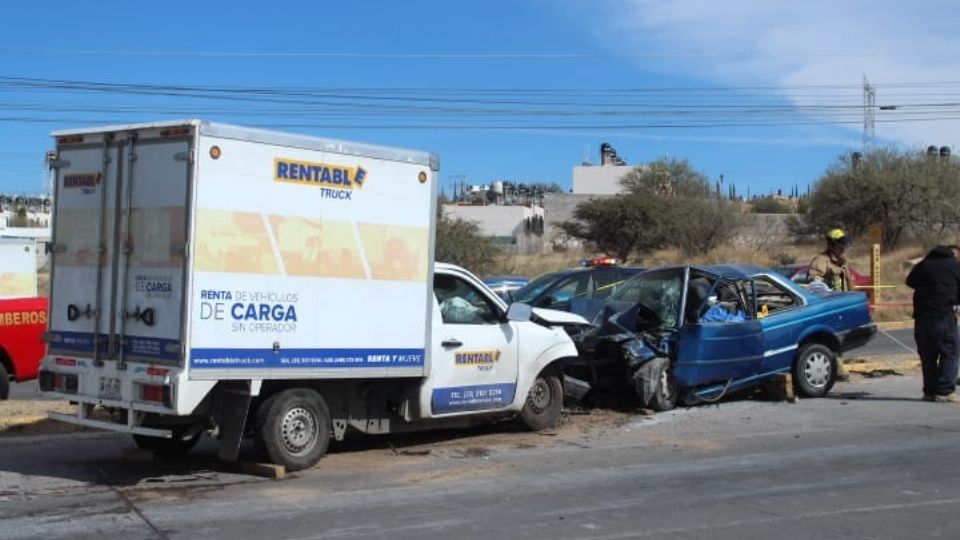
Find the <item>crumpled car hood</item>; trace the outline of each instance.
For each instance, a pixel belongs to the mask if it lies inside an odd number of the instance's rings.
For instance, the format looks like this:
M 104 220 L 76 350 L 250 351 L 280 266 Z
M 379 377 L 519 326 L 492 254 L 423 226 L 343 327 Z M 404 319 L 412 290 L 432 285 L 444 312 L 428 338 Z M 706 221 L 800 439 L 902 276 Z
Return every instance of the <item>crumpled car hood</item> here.
M 533 313 L 538 317 L 551 324 L 566 325 L 572 325 L 574 324 L 587 325 L 591 324 L 585 318 L 577 314 L 568 312 L 543 308 L 533 308 Z

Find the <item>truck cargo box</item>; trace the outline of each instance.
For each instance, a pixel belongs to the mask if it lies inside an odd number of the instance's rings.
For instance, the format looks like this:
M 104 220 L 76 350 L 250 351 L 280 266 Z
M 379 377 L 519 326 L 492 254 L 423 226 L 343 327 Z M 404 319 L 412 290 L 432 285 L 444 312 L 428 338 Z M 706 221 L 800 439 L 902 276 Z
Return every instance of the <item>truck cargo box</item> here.
M 171 376 L 189 380 L 391 377 L 422 377 L 429 366 L 432 269 L 438 162 L 427 153 L 189 120 L 57 132 L 56 184 L 49 342 L 51 356 L 62 355 L 93 366 L 105 366 L 98 386 L 86 392 L 121 399 L 121 377 L 110 378 L 114 370 L 149 370 L 158 365 Z

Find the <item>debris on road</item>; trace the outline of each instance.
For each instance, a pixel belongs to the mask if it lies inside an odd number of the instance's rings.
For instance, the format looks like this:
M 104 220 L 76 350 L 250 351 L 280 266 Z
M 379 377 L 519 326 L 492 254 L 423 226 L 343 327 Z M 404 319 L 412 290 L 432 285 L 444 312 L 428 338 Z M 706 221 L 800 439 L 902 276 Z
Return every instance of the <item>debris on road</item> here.
M 861 375 L 866 378 L 875 378 L 889 376 L 902 376 L 903 374 L 893 369 L 876 369 L 870 371 L 862 372 Z
M 242 462 L 240 464 L 240 468 L 243 473 L 258 476 L 279 480 L 286 478 L 286 470 L 283 466 L 270 463 Z

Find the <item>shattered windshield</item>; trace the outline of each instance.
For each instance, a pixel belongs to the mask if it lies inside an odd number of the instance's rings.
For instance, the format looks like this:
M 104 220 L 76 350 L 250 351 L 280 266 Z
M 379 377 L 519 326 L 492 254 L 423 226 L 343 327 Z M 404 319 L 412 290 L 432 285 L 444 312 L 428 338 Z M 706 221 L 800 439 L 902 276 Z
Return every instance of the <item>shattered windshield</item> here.
M 551 273 L 538 277 L 523 287 L 512 293 L 512 298 L 514 302 L 531 303 L 556 282 L 556 281 L 562 277 L 562 273 Z
M 610 300 L 622 302 L 641 303 L 657 314 L 666 326 L 679 326 L 679 316 L 683 290 L 684 268 L 675 268 L 658 271 L 649 271 L 639 275 L 625 282 L 621 288 L 611 295 Z

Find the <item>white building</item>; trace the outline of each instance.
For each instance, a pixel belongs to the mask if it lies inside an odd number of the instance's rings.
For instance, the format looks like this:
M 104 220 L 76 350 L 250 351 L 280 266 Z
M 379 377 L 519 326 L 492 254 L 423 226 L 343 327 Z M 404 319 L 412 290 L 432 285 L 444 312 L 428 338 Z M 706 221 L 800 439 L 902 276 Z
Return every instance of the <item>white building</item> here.
M 576 195 L 595 195 L 608 196 L 620 193 L 622 189 L 620 182 L 622 178 L 635 168 L 628 166 L 624 160 L 618 156 L 615 149 L 608 142 L 600 145 L 600 165 L 595 166 L 588 163 L 573 168 L 572 193 Z
M 462 219 L 476 223 L 482 234 L 493 237 L 498 244 L 513 251 L 527 253 L 541 251 L 543 246 L 542 236 L 544 231 L 545 211 L 541 206 L 532 205 L 443 205 L 444 216 Z
M 623 165 L 585 165 L 574 167 L 572 186 L 574 195 L 614 195 L 623 191 L 619 181 L 627 174 L 632 171 L 635 167 Z

